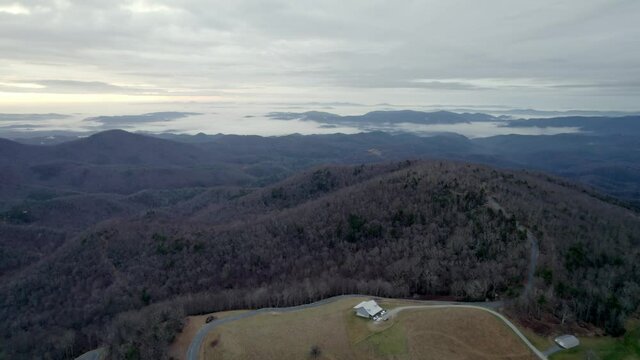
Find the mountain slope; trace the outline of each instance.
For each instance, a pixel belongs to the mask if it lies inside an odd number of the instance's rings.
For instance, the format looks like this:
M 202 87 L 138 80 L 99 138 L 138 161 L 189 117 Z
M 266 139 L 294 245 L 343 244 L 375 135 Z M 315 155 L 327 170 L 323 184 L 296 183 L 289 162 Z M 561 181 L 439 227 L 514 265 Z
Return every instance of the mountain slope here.
M 595 136 L 575 134 L 562 134 L 551 136 L 536 136 L 514 135 L 498 136 L 487 138 L 473 139 L 474 143 L 493 153 L 500 153 L 503 159 L 509 161 L 511 167 L 516 167 L 540 170 L 553 173 L 594 187 L 615 197 L 640 203 L 640 162 L 640 137 L 625 135 L 617 135 Z
M 181 165 L 181 166 L 206 164 L 209 160 L 206 154 L 197 148 L 188 144 L 170 141 L 142 135 L 135 134 L 120 130 L 109 130 L 81 139 L 53 146 L 48 152 L 55 160 L 63 160 L 94 164 L 122 164 L 145 165 Z
M 37 196 L 38 192 L 46 191 L 53 194 L 60 192 L 105 193 L 128 194 L 147 189 L 165 189 L 225 185 L 245 185 L 254 181 L 254 176 L 242 170 L 238 164 L 224 164 L 216 160 L 204 150 L 192 145 L 116 130 L 99 133 L 82 139 L 49 146 L 26 145 L 4 140 L 0 141 L 0 201 L 0 210 L 6 210 L 8 204 L 15 204 L 26 198 Z
M 446 295 L 464 299 L 499 299 L 517 296 L 525 279 L 529 247 L 523 227 L 539 238 L 541 255 L 537 268 L 548 270 L 553 276 L 537 279 L 533 299 L 544 297 L 545 303 L 532 301 L 530 305 L 555 315 L 565 310 L 578 320 L 615 330 L 621 319 L 638 305 L 640 271 L 636 262 L 640 249 L 640 222 L 636 213 L 595 198 L 580 188 L 549 177 L 521 172 L 501 171 L 475 165 L 435 161 L 359 167 L 331 167 L 312 170 L 284 182 L 221 202 L 222 206 L 208 206 L 160 212 L 105 222 L 67 242 L 54 254 L 0 287 L 0 320 L 8 325 L 2 334 L 11 358 L 28 358 L 46 351 L 49 357 L 60 357 L 69 346 L 78 350 L 97 345 L 91 339 L 103 338 L 105 324 L 121 313 L 180 296 L 207 293 L 205 297 L 186 298 L 173 310 L 197 311 L 249 306 L 298 303 L 347 291 L 394 296 Z M 132 349 L 145 352 L 160 344 L 142 343 L 131 337 L 126 344 L 119 344 L 113 350 Z M 23 339 L 23 328 L 32 336 L 43 340 L 37 348 Z M 618 303 L 611 304 L 605 294 L 616 296 Z M 505 211 L 496 210 L 492 203 L 498 203 Z M 72 334 L 65 339 L 53 334 Z

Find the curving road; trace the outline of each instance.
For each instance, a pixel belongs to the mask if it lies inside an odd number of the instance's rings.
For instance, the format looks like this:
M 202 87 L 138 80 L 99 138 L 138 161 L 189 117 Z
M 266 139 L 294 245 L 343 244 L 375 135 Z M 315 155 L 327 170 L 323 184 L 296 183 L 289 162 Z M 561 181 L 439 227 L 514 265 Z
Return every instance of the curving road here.
M 263 313 L 274 312 L 283 313 L 301 310 L 315 307 L 330 303 L 344 298 L 365 297 L 370 297 L 366 295 L 357 295 L 343 295 L 325 299 L 312 303 L 303 305 L 284 308 L 264 308 L 213 321 L 205 325 L 197 332 L 188 349 L 187 354 L 187 360 L 199 360 L 198 355 L 207 334 L 215 328 L 223 324 L 258 315 Z M 473 303 L 466 303 L 446 302 L 435 304 L 430 300 L 428 305 L 423 305 L 405 306 L 394 309 L 390 311 L 388 316 L 392 316 L 403 310 L 413 309 L 436 308 L 469 308 L 478 309 L 489 312 L 505 323 L 525 344 L 540 360 L 547 360 L 547 357 L 541 352 L 518 330 L 516 326 L 505 317 L 492 309 L 499 306 L 501 302 Z M 426 301 L 415 301 L 418 302 L 428 302 Z
M 563 350 L 565 350 L 564 349 L 557 345 L 553 345 L 543 352 L 547 357 L 552 355 Z

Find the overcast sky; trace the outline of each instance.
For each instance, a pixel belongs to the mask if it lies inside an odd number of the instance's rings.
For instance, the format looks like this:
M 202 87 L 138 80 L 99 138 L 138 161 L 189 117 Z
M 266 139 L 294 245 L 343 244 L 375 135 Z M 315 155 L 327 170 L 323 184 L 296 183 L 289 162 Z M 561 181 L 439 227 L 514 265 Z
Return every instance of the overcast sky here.
M 640 93 L 640 0 L 448 0 L 396 1 L 374 0 L 235 0 L 231 1 L 191 0 L 34 0 L 0 1 L 0 113 L 28 109 L 39 111 L 86 109 L 87 104 L 113 110 L 119 104 L 143 103 L 147 104 L 222 103 L 280 103 L 333 102 L 413 104 L 494 105 L 548 109 L 579 109 L 638 110 Z

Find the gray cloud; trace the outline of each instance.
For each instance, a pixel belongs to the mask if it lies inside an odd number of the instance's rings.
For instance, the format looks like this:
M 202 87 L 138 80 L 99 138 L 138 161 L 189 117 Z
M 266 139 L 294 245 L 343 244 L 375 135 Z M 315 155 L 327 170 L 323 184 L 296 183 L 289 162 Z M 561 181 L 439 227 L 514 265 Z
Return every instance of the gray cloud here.
M 0 131 L 11 130 L 26 130 L 44 127 L 43 125 L 35 124 L 15 124 L 11 125 L 0 125 Z
M 165 90 L 148 88 L 147 89 L 128 86 L 122 86 L 96 81 L 53 80 L 33 80 L 29 81 L 19 81 L 4 85 L 0 85 L 0 91 L 14 92 L 19 93 L 49 93 L 64 94 L 93 93 L 97 94 L 104 93 L 135 94 L 146 94 L 165 93 Z
M 110 128 L 121 128 L 135 126 L 144 123 L 167 122 L 195 115 L 201 115 L 200 113 L 180 112 L 155 112 L 157 113 L 152 113 L 137 115 L 104 116 L 92 117 L 83 120 L 86 122 L 98 123 L 100 127 L 105 129 Z
M 57 120 L 70 118 L 70 115 L 53 113 L 47 114 L 12 114 L 0 113 L 0 122 L 5 122 L 3 121 L 12 122 L 36 121 Z
M 221 96 L 236 101 L 268 101 L 377 103 L 382 102 L 503 104 L 513 106 L 581 108 L 595 103 L 608 108 L 636 107 L 640 67 L 640 27 L 636 26 L 640 2 L 627 0 L 587 0 L 512 2 L 503 0 L 471 1 L 381 1 L 241 0 L 236 1 L 182 0 L 116 0 L 110 1 L 20 0 L 7 2 L 27 9 L 19 14 L 0 11 L 0 92 L 49 92 L 61 94 L 81 93 L 160 94 L 174 97 Z M 43 88 L 25 87 L 24 83 L 39 84 Z
M 97 81 L 82 81 L 60 80 L 41 80 L 39 81 L 35 81 L 35 83 L 45 86 L 47 90 L 50 90 L 57 93 L 76 93 L 80 90 L 88 92 L 99 93 L 136 93 L 143 92 L 143 90 L 129 87 L 125 87 Z

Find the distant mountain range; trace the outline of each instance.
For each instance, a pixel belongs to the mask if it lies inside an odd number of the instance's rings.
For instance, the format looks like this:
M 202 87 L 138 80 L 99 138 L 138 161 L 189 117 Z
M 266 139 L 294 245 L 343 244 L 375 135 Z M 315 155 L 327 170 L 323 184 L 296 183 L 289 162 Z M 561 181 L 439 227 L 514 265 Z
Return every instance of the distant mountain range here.
M 325 112 L 321 112 L 313 111 L 301 113 L 281 112 L 268 113 L 268 117 L 280 120 L 292 120 L 296 119 L 309 121 L 313 121 L 325 124 L 338 125 L 349 125 L 359 127 L 369 125 L 392 124 L 407 123 L 427 125 L 440 124 L 452 124 L 491 121 L 499 120 L 500 119 L 490 115 L 479 113 L 458 113 L 445 111 L 427 112 L 408 110 L 401 110 L 397 111 L 376 111 L 367 113 L 363 115 L 351 116 L 342 116 Z
M 572 116 L 568 117 L 536 119 L 510 121 L 506 126 L 513 127 L 538 127 L 542 128 L 551 127 L 571 127 L 580 129 L 582 132 L 586 132 L 595 135 L 629 135 L 640 136 L 640 116 L 603 117 L 587 117 Z
M 395 125 L 399 124 L 438 125 L 467 124 L 478 122 L 498 122 L 502 126 L 515 128 L 526 127 L 538 127 L 575 128 L 588 132 L 599 134 L 628 134 L 632 131 L 635 135 L 640 133 L 640 115 L 629 113 L 605 113 L 614 115 L 584 116 L 578 114 L 591 114 L 591 112 L 570 111 L 566 112 L 550 112 L 523 110 L 514 110 L 518 113 L 527 113 L 540 116 L 548 116 L 555 115 L 555 117 L 520 119 L 514 119 L 510 116 L 495 116 L 482 113 L 456 112 L 443 111 L 429 112 L 406 110 L 398 111 L 376 111 L 354 116 L 342 116 L 330 113 L 313 111 L 300 113 L 288 112 L 274 112 L 267 115 L 271 118 L 281 120 L 295 120 L 312 121 L 328 125 L 347 125 L 362 128 L 374 125 Z
M 541 170 L 582 182 L 623 200 L 638 203 L 640 199 L 640 124 L 640 117 L 600 118 L 582 118 L 571 117 L 520 121 L 504 121 L 504 126 L 560 126 L 581 127 L 582 133 L 544 136 L 506 135 L 472 139 L 454 134 L 442 134 L 428 137 L 380 132 L 372 132 L 350 135 L 344 134 L 270 137 L 227 135 L 177 135 L 173 134 L 143 135 L 114 130 L 49 146 L 30 145 L 0 139 L 0 163 L 3 182 L 0 193 L 5 208 L 31 192 L 45 189 L 50 192 L 63 191 L 113 192 L 125 194 L 149 188 L 162 188 L 178 186 L 261 185 L 275 181 L 307 167 L 327 163 L 348 164 L 371 163 L 405 159 L 436 158 L 460 160 L 505 167 Z M 432 121 L 455 121 L 446 114 L 438 114 L 444 119 Z M 411 112 L 407 115 L 418 120 L 421 115 Z M 372 114 L 372 118 L 381 119 L 388 115 Z
M 554 117 L 578 116 L 587 117 L 616 117 L 640 115 L 640 111 L 600 111 L 578 110 L 567 110 L 563 111 L 549 110 L 525 109 L 513 109 L 497 110 L 493 109 L 489 113 L 499 115 L 507 115 L 511 117 L 518 118 Z M 466 109 L 455 109 L 454 112 L 469 112 L 472 110 Z
M 315 126 L 321 129 L 335 129 L 338 133 L 341 127 L 366 131 L 383 131 L 391 133 L 412 133 L 423 136 L 428 136 L 444 132 L 461 132 L 470 137 L 487 136 L 493 134 L 500 134 L 511 131 L 516 134 L 536 132 L 543 133 L 554 133 L 588 132 L 592 134 L 638 134 L 639 130 L 638 119 L 640 115 L 632 112 L 556 111 L 541 111 L 530 109 L 502 110 L 491 111 L 491 114 L 474 112 L 470 110 L 461 109 L 455 112 L 447 111 L 435 111 L 431 112 L 408 110 L 375 111 L 360 115 L 351 115 L 343 116 L 327 112 L 314 111 L 302 112 L 274 112 L 266 114 L 267 120 L 289 121 L 293 120 L 313 122 Z M 185 112 L 157 112 L 137 115 L 101 116 L 87 118 L 83 121 L 91 131 L 78 131 L 48 130 L 40 121 L 69 117 L 69 115 L 51 114 L 0 114 L 0 122 L 7 121 L 7 125 L 0 124 L 0 137 L 10 138 L 24 143 L 42 145 L 56 144 L 110 129 L 139 129 L 150 123 L 162 124 L 166 127 L 182 118 L 206 114 Z M 200 133 L 197 137 L 181 136 L 183 142 L 208 142 L 211 137 Z M 179 140 L 170 130 L 166 134 L 148 133 L 150 135 Z M 474 131 L 474 125 L 486 129 L 493 129 L 479 132 Z M 248 115 L 244 117 L 253 119 L 254 115 Z

